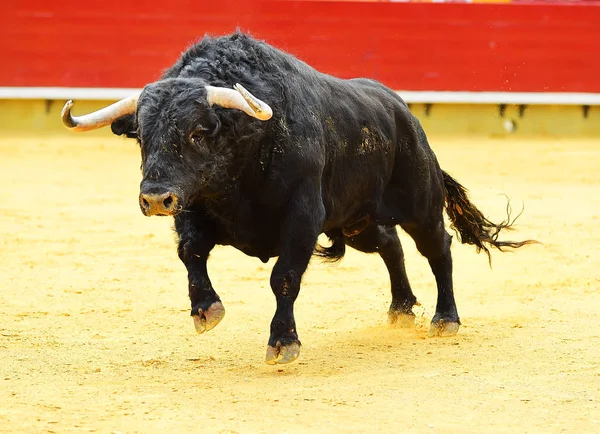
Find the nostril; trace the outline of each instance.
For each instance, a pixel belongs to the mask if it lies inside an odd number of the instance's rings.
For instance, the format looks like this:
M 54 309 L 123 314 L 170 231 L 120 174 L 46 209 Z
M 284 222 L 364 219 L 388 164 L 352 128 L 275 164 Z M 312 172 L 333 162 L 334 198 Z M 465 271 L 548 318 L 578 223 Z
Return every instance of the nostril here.
M 139 203 L 142 213 L 147 216 L 160 215 L 175 215 L 175 213 L 179 211 L 178 207 L 179 199 L 177 195 L 168 191 L 167 192 L 161 193 L 145 192 L 140 194 L 139 199 Z

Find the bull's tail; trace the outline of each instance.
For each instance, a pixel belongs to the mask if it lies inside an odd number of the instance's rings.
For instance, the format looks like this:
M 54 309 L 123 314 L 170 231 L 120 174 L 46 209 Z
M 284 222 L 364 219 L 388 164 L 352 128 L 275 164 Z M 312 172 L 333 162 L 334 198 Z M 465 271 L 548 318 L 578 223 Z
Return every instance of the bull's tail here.
M 482 212 L 475 207 L 469 200 L 466 188 L 460 184 L 446 172 L 443 172 L 443 176 L 446 195 L 445 199 L 446 203 L 446 210 L 451 221 L 451 228 L 456 232 L 461 243 L 474 245 L 479 253 L 482 249 L 487 254 L 491 265 L 491 257 L 488 245 L 502 251 L 507 248 L 518 248 L 528 244 L 539 243 L 535 240 L 515 241 L 498 241 L 499 232 L 504 229 L 510 230 L 520 214 L 511 220 L 511 214 L 510 201 L 507 206 L 507 219 L 498 224 L 492 222 L 484 216 Z
M 330 247 L 325 247 L 319 244 L 318 243 L 315 249 L 315 254 L 320 257 L 325 261 L 331 263 L 340 261 L 345 255 L 345 247 L 346 247 L 342 232 L 340 230 L 334 231 L 325 232 L 331 243 Z

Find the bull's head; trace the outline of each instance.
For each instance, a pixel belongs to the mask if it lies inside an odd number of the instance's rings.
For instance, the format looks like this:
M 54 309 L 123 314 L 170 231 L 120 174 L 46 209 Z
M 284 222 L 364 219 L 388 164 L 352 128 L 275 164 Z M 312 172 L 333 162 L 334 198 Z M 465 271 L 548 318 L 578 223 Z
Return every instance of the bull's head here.
M 272 116 L 272 109 L 237 83 L 233 89 L 209 86 L 199 79 L 178 78 L 161 80 L 145 87 L 141 93 L 122 100 L 91 114 L 75 117 L 71 116 L 72 100 L 66 103 L 62 112 L 63 125 L 74 131 L 87 131 L 111 125 L 113 133 L 138 139 L 141 147 L 143 177 L 140 188 L 139 204 L 144 215 L 176 215 L 201 191 L 208 188 L 223 171 L 228 150 L 224 145 L 221 130 L 223 119 L 214 106 L 230 109 L 237 109 L 256 119 L 267 120 Z

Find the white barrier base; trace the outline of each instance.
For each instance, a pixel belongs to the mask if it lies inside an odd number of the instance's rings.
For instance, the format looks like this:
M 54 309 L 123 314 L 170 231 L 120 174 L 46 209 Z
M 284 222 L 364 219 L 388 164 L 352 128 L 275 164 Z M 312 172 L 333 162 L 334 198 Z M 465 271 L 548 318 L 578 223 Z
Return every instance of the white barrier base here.
M 408 103 L 436 103 L 459 104 L 528 104 L 551 105 L 600 105 L 600 93 L 521 92 L 482 92 L 452 91 L 401 91 L 397 93 Z M 34 99 L 57 100 L 118 100 L 129 96 L 141 90 L 136 88 L 78 88 L 56 87 L 0 87 L 0 99 Z

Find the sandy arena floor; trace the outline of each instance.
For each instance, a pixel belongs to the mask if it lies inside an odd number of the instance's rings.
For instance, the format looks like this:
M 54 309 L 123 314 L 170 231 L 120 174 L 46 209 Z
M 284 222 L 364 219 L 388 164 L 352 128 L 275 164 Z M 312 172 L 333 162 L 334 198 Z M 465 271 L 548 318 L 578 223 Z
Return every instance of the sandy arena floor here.
M 265 265 L 230 248 L 217 248 L 209 263 L 210 275 L 228 313 L 216 329 L 198 337 L 189 314 L 186 271 L 177 256 L 170 218 L 145 218 L 138 209 L 139 152 L 135 143 L 112 137 L 98 138 L 74 134 L 47 138 L 43 136 L 0 138 L 0 432 L 426 432 L 600 432 L 600 146 L 593 140 L 441 139 L 431 141 L 443 167 L 471 189 L 473 201 L 491 217 L 502 218 L 506 192 L 517 210 L 524 201 L 526 209 L 512 238 L 536 238 L 544 243 L 509 254 L 495 253 L 491 271 L 485 256 L 455 242 L 453 247 L 457 301 L 463 326 L 456 338 L 426 338 L 427 328 L 434 309 L 436 290 L 426 260 L 417 253 L 411 239 L 403 235 L 409 276 L 422 306 L 414 330 L 390 329 L 385 322 L 390 299 L 388 277 L 380 257 L 350 251 L 339 266 L 312 261 L 296 306 L 296 317 L 303 348 L 299 361 L 291 365 L 270 367 L 263 362 L 275 302 L 268 283 L 273 261 Z

